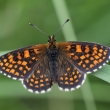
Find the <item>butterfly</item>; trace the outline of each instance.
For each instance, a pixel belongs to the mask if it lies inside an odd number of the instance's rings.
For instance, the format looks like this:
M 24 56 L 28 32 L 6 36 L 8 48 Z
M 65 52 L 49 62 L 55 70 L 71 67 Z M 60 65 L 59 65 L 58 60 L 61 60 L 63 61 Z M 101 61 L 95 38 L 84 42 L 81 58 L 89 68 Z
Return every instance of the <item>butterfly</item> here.
M 28 91 L 36 93 L 44 93 L 50 91 L 53 84 L 58 84 L 59 89 L 62 90 L 67 91 L 71 91 L 79 88 L 84 82 L 86 78 L 86 75 L 95 72 L 103 66 L 109 61 L 110 57 L 110 48 L 106 46 L 100 44 L 87 42 L 80 42 L 76 41 L 64 42 L 57 43 L 54 35 L 50 36 L 47 44 L 40 44 L 26 47 L 9 52 L 1 56 L 0 57 L 0 73 L 1 73 L 6 76 L 15 80 L 20 80 L 25 88 L 29 90 Z

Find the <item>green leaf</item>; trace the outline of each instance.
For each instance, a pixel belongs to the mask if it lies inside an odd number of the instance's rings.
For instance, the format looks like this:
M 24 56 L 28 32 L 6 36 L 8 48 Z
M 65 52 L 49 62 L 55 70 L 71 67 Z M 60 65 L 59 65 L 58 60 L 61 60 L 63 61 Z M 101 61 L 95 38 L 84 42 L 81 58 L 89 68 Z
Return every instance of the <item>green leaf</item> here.
M 106 63 L 106 65 L 101 68 L 101 69 L 96 72 L 91 75 L 93 75 L 109 83 L 110 83 L 110 65 L 107 65 Z

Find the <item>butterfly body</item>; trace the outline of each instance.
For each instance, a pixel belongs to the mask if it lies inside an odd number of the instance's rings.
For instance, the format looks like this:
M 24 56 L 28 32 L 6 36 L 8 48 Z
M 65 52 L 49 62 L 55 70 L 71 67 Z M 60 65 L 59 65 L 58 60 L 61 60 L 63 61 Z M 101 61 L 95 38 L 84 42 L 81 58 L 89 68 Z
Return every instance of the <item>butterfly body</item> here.
M 54 36 L 50 36 L 50 40 L 48 42 L 48 47 L 46 51 L 47 51 L 48 60 L 49 62 L 48 67 L 49 65 L 49 70 L 51 74 L 52 81 L 55 83 L 57 82 L 58 74 L 57 75 L 58 68 L 58 64 L 56 63 L 58 63 L 59 49 L 57 46 L 55 39 L 54 41 Z
M 95 72 L 103 66 L 109 61 L 110 57 L 110 48 L 106 46 L 99 44 L 95 43 L 83 42 L 78 42 L 74 41 L 68 42 L 63 42 L 57 43 L 55 39 L 53 38 L 56 36 L 49 36 L 48 44 L 42 44 L 30 46 L 19 49 L 9 52 L 4 55 L 0 56 L 0 69 L 1 73 L 2 73 L 10 78 L 21 80 L 23 85 L 27 89 L 31 92 L 40 93 L 44 93 L 51 90 L 52 84 L 57 83 L 61 91 L 62 90 L 67 91 L 71 91 L 80 87 L 84 82 L 86 78 L 86 75 L 90 73 Z

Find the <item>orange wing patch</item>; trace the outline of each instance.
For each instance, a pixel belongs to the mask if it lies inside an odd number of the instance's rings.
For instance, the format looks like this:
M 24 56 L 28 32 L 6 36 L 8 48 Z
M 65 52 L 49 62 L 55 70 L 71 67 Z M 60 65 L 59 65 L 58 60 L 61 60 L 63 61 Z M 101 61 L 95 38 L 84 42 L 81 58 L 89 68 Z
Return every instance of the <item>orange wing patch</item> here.
M 81 45 L 76 45 L 76 52 L 80 52 L 78 53 L 82 52 Z
M 25 50 L 24 53 L 24 58 L 26 58 L 30 57 L 30 55 L 29 50 Z

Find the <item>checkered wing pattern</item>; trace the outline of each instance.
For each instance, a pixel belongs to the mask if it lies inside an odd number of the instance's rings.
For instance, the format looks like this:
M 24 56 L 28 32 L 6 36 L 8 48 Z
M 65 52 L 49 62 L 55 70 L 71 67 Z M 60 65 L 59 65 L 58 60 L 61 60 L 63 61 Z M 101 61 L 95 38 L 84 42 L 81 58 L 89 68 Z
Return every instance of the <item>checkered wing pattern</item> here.
M 60 69 L 58 73 L 58 85 L 60 90 L 69 91 L 71 91 L 79 88 L 84 82 L 86 78 L 86 74 L 80 71 L 72 64 L 64 58 L 62 61 L 63 62 L 59 65 L 59 69 Z
M 20 80 L 25 79 L 31 74 L 32 74 L 33 71 L 40 61 L 42 57 L 45 53 L 45 46 L 47 45 L 36 45 L 28 47 L 27 47 L 16 50 L 15 50 L 4 55 L 0 57 L 0 69 L 1 73 L 3 73 L 5 75 L 14 79 L 16 79 Z
M 51 90 L 52 82 L 51 78 L 51 74 L 48 67 L 48 60 L 47 56 L 44 56 L 40 63 L 37 65 L 35 69 L 32 73 L 28 78 L 23 80 L 22 83 L 27 90 L 28 88 L 28 91 L 36 93 L 44 93 Z
M 66 42 L 62 43 L 59 43 L 60 53 L 61 51 L 60 55 L 61 54 L 70 62 L 77 68 L 84 73 L 89 73 L 94 72 L 101 68 L 104 64 L 105 66 L 105 62 L 106 64 L 110 58 L 110 49 L 108 47 L 98 44 L 94 43 L 82 42 Z

